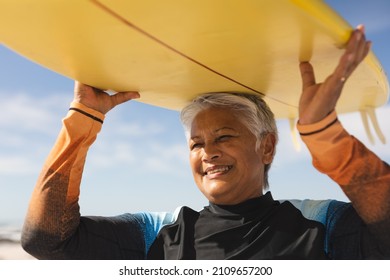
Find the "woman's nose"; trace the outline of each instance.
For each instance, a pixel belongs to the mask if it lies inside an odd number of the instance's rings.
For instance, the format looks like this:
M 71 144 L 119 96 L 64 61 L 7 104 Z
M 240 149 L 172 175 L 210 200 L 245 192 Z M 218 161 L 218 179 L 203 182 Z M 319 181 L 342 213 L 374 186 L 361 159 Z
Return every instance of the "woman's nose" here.
M 213 144 L 205 144 L 203 149 L 203 153 L 202 160 L 207 162 L 210 161 L 217 159 L 221 156 L 221 151 Z

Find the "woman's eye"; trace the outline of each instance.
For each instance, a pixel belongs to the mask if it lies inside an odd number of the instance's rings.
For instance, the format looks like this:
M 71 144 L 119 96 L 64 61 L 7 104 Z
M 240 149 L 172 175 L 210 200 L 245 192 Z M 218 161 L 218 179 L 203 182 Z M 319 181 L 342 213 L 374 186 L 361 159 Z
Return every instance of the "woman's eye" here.
M 201 147 L 201 143 L 195 143 L 191 145 L 190 148 L 192 150 L 196 149 Z
M 218 142 L 225 141 L 231 138 L 233 136 L 229 135 L 221 135 L 223 136 L 219 136 L 216 140 Z

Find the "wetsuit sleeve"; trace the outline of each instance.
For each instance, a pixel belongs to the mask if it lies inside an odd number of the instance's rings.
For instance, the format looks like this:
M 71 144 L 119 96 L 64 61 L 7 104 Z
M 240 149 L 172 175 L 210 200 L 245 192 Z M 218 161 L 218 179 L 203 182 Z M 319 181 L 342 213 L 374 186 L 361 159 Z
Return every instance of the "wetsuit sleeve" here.
M 80 217 L 79 206 L 80 183 L 88 149 L 95 140 L 104 120 L 104 115 L 78 103 L 72 103 L 68 114 L 63 121 L 63 126 L 57 139 L 44 165 L 32 195 L 22 232 L 22 246 L 27 252 L 40 259 L 119 259 L 124 258 L 129 259 L 134 258 L 141 259 L 145 258 L 145 248 L 144 239 L 139 225 L 140 221 L 136 216 L 129 214 L 111 218 L 99 217 Z
M 390 167 L 354 137 L 349 135 L 338 120 L 336 113 L 334 111 L 324 119 L 317 123 L 309 125 L 298 125 L 298 129 L 312 156 L 314 166 L 321 172 L 326 174 L 338 183 L 351 202 L 352 208 L 338 209 L 339 211 L 329 211 L 338 217 L 333 223 L 333 236 L 348 228 L 355 228 L 364 240 L 360 242 L 375 243 L 379 246 L 369 246 L 370 248 L 377 247 L 380 252 L 369 253 L 376 258 L 380 255 L 386 258 L 390 258 L 390 237 L 388 233 L 390 229 Z M 344 246 L 340 241 L 339 246 Z M 366 244 L 361 244 L 362 249 Z

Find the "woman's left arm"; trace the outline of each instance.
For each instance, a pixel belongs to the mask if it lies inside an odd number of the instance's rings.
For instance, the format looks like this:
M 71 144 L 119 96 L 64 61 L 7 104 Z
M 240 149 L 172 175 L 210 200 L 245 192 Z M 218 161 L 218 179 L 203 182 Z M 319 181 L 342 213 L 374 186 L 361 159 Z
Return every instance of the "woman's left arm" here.
M 321 172 L 326 174 L 339 184 L 343 191 L 350 200 L 357 213 L 377 239 L 379 247 L 386 252 L 390 252 L 390 166 L 367 148 L 361 142 L 346 131 L 338 120 L 334 111 L 320 122 L 309 125 L 302 125 L 298 124 L 298 129 L 312 156 L 314 166 Z
M 380 242 L 383 249 L 390 250 L 390 199 L 390 166 L 383 161 L 344 129 L 338 120 L 335 111 L 336 104 L 341 94 L 342 89 L 346 80 L 368 53 L 371 43 L 365 39 L 364 28 L 360 25 L 353 33 L 347 45 L 346 50 L 334 72 L 322 83 L 316 83 L 312 66 L 307 62 L 303 62 L 300 66 L 303 84 L 303 90 L 300 102 L 298 129 L 313 158 L 313 165 L 320 171 L 328 175 L 338 183 L 351 202 L 354 208 L 360 217 Z

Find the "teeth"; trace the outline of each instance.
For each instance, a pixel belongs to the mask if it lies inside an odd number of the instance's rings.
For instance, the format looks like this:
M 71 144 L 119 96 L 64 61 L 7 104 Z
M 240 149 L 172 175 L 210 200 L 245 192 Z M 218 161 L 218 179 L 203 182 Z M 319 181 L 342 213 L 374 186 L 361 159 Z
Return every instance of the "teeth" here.
M 221 172 L 225 172 L 229 170 L 230 170 L 231 167 L 227 166 L 223 166 L 221 167 L 217 167 L 209 169 L 211 170 L 206 170 L 205 174 L 208 175 L 217 173 Z

